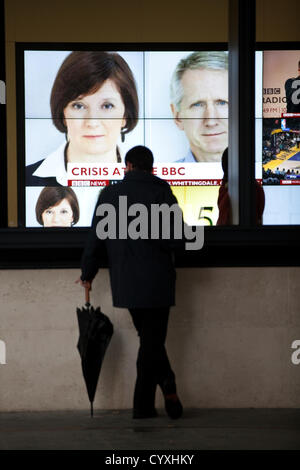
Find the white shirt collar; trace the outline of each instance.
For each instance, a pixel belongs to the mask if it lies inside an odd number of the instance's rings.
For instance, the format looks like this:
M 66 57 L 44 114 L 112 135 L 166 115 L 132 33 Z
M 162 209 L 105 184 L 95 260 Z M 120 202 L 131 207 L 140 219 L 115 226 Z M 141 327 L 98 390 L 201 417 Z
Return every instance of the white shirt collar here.
M 67 173 L 65 167 L 64 154 L 64 150 L 66 145 L 67 144 L 63 143 L 53 152 L 46 157 L 41 164 L 35 171 L 32 176 L 36 176 L 44 178 L 47 177 L 55 177 L 58 183 L 66 187 L 68 183 L 67 178 Z

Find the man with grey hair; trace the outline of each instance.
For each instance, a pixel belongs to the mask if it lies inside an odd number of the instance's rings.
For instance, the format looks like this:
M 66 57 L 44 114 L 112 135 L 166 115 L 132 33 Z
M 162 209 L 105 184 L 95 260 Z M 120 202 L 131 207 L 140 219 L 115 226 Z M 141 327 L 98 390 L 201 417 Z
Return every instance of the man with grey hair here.
M 228 53 L 223 51 L 198 51 L 190 54 L 179 62 L 172 76 L 170 89 L 172 113 L 176 124 L 179 129 L 184 131 L 189 142 L 190 152 L 179 162 L 220 162 L 223 151 L 228 145 Z

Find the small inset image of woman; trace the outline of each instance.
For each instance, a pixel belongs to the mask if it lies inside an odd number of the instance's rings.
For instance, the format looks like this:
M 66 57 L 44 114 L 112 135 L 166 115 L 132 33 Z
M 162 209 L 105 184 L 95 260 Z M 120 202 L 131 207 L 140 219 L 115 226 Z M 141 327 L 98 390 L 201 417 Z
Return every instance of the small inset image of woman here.
M 41 192 L 38 198 L 35 209 L 37 222 L 45 228 L 52 227 L 73 227 L 78 222 L 80 213 L 79 208 L 78 200 L 74 191 L 68 187 L 45 187 Z

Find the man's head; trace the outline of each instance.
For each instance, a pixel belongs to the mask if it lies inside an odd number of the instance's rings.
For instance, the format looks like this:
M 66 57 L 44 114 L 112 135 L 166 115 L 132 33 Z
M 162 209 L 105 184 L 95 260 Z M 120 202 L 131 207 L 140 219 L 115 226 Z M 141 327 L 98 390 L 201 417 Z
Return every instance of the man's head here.
M 216 52 L 200 51 L 191 54 L 179 62 L 173 74 L 171 81 L 171 108 L 177 127 L 184 131 L 189 141 L 191 150 L 197 161 L 220 161 L 222 153 L 228 145 L 228 54 L 223 51 Z
M 150 149 L 144 146 L 135 146 L 126 153 L 125 158 L 126 172 L 130 171 L 135 170 L 145 171 L 151 173 L 153 166 L 153 155 Z

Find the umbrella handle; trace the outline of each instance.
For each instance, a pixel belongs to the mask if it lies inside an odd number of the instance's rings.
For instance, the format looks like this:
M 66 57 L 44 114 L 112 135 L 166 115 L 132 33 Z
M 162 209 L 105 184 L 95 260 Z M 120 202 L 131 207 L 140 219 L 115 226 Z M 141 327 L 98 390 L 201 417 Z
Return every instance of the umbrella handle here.
M 85 298 L 86 304 L 90 304 L 90 291 L 89 287 L 85 287 Z

